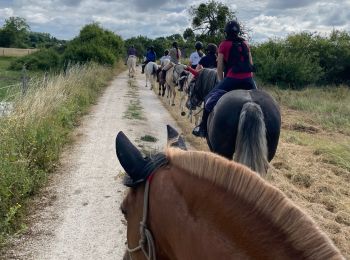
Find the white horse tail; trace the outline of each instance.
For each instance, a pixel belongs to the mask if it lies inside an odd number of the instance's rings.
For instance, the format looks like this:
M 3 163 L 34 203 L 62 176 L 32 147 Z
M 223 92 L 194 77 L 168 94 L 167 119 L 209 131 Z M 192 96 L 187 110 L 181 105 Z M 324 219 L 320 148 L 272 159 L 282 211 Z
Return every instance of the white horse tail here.
M 157 74 L 158 66 L 155 62 L 153 65 L 152 75 L 156 76 Z
M 264 120 L 264 116 L 260 106 L 252 102 L 248 102 L 243 105 L 240 115 L 239 123 L 237 133 L 235 151 L 234 157 L 234 161 L 238 162 L 247 166 L 258 173 L 263 176 L 267 173 L 268 165 L 268 161 L 267 156 L 268 152 L 266 136 L 266 128 Z

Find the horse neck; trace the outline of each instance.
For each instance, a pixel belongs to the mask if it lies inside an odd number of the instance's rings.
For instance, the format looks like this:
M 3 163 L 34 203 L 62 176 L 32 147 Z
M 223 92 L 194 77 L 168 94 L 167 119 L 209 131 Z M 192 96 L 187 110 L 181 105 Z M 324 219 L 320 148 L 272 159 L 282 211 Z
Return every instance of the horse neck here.
M 213 71 L 208 69 L 203 69 L 199 75 L 195 87 L 198 97 L 202 99 L 203 102 L 204 100 L 204 99 L 215 86 L 216 86 L 217 80 L 216 71 L 214 75 Z
M 270 258 L 281 259 L 301 259 L 300 253 L 285 242 L 285 238 L 282 232 L 271 225 L 270 221 L 252 210 L 253 207 L 219 187 L 217 187 L 208 181 L 196 177 L 174 167 L 158 171 L 151 185 L 149 223 L 157 245 L 158 255 L 171 259 L 229 259 L 233 258 L 242 259 L 266 259 Z

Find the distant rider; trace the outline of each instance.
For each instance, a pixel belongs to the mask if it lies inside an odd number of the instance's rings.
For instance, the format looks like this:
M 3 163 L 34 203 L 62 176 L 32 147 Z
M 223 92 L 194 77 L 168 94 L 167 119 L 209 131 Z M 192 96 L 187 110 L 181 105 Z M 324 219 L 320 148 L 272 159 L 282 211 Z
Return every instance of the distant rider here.
M 191 54 L 189 58 L 189 62 L 191 67 L 194 69 L 196 69 L 197 66 L 202 57 L 205 56 L 202 50 L 203 49 L 203 45 L 202 42 L 199 41 L 195 43 L 195 47 L 196 51 Z
M 142 73 L 144 73 L 144 69 L 146 65 L 150 62 L 155 62 L 156 60 L 156 53 L 153 46 L 150 46 L 149 49 L 146 54 L 146 59 L 142 66 Z

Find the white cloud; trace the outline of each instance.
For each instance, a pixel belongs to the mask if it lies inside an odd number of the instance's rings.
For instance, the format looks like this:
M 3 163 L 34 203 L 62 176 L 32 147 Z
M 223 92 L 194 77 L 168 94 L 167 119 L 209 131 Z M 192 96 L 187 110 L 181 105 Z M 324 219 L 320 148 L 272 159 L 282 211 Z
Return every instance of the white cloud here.
M 102 26 L 119 34 L 124 38 L 140 35 L 144 35 L 152 38 L 169 35 L 176 33 L 181 33 L 192 23 L 187 10 L 192 5 L 197 5 L 206 0 L 117 0 L 6 0 L 1 0 L 0 7 L 0 27 L 5 19 L 11 16 L 19 16 L 25 18 L 33 31 L 47 32 L 60 39 L 70 39 L 76 36 L 84 25 L 95 21 L 99 22 Z M 332 28 L 350 30 L 350 5 L 349 0 L 297 0 L 293 1 L 271 0 L 260 1 L 256 0 L 237 0 L 233 3 L 229 0 L 221 1 L 235 11 L 240 21 L 251 29 L 253 41 L 262 41 L 272 37 L 280 37 L 292 32 L 309 31 L 330 32 Z
M 0 9 L 0 17 L 4 17 L 6 18 L 10 17 L 14 15 L 14 12 L 12 8 L 2 8 L 4 9 Z

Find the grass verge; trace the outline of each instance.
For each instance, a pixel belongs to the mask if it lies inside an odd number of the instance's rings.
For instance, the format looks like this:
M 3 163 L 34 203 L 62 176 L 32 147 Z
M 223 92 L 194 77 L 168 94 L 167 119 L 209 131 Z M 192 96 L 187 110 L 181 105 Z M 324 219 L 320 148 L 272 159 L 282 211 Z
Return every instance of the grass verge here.
M 112 78 L 114 73 L 114 69 L 93 64 L 72 67 L 66 74 L 60 74 L 44 83 L 40 81 L 36 88 L 30 89 L 26 96 L 17 98 L 14 102 L 14 111 L 9 116 L 0 118 L 0 222 L 0 244 L 4 243 L 8 235 L 23 229 L 23 217 L 26 211 L 26 202 L 45 182 L 49 173 L 53 171 L 57 165 L 58 159 L 63 146 L 71 141 L 69 134 L 76 125 L 79 117 L 88 111 L 89 106 L 94 103 L 102 90 Z

